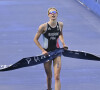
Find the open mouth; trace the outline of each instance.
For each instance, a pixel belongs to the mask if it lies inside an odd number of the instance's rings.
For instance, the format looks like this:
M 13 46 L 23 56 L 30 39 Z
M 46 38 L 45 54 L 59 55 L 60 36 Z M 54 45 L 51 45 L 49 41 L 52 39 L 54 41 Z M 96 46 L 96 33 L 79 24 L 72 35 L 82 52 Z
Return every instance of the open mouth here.
M 51 16 L 54 18 L 55 18 L 55 16 Z

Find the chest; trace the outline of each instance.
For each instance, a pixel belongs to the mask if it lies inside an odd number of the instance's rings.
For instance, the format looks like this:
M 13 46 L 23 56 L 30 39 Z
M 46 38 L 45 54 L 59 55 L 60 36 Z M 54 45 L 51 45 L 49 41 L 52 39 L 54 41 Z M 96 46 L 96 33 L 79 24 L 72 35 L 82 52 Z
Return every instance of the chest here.
M 58 38 L 60 34 L 60 30 L 58 26 L 54 27 L 56 28 L 48 27 L 47 29 L 44 33 L 43 35 L 45 35 L 43 36 L 51 40 L 54 40 Z

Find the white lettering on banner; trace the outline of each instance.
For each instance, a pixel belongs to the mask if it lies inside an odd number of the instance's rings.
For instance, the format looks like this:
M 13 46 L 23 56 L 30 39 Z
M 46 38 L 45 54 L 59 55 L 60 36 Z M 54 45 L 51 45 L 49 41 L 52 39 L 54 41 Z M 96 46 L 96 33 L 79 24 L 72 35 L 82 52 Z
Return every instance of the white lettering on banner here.
M 44 56 L 41 56 L 41 59 L 44 59 Z
M 85 57 L 87 55 L 85 52 Z
M 76 51 L 75 54 L 79 55 L 78 51 L 77 53 Z
M 12 65 L 0 65 L 0 69 L 10 67 Z
M 36 62 L 40 61 L 38 56 L 36 57 L 34 57 L 35 62 Z
M 26 58 L 27 63 L 30 64 L 31 58 Z
M 42 59 L 46 58 L 46 56 L 41 56 L 41 60 Z

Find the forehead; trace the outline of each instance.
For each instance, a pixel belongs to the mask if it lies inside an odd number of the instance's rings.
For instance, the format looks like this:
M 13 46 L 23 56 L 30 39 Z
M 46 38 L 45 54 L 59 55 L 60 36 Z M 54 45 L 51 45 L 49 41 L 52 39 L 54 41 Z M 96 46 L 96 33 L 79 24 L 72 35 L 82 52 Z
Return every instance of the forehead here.
M 54 9 L 50 9 L 49 12 L 52 11 L 57 11 Z

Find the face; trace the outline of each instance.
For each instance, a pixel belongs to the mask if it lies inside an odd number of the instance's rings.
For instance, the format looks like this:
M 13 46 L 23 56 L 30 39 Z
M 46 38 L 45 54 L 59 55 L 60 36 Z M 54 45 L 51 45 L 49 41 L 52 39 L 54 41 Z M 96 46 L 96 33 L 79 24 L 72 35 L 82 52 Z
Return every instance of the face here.
M 48 14 L 48 17 L 53 20 L 57 19 L 58 14 L 56 10 L 55 9 L 51 9 Z

